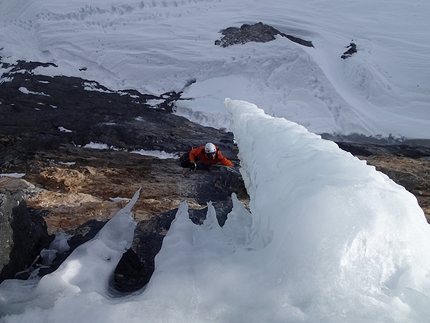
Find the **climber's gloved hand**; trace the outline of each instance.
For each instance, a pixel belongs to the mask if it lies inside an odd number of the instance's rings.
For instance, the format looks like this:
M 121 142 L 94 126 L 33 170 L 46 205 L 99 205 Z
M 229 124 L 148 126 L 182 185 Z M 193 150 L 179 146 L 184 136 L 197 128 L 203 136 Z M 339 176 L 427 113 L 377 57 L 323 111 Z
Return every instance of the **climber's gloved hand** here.
M 192 170 L 196 170 L 197 166 L 198 165 L 194 162 L 193 161 L 190 165 L 190 169 Z

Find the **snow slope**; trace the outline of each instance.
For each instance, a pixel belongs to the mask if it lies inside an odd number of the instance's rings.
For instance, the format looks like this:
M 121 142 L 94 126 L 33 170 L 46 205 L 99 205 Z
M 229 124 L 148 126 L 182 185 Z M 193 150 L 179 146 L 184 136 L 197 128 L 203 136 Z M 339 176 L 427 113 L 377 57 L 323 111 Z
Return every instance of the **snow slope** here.
M 181 102 L 177 113 L 200 123 L 220 127 L 229 127 L 227 113 L 222 103 L 225 97 L 253 102 L 272 116 L 281 116 L 305 126 L 311 132 L 343 135 L 360 134 L 367 136 L 405 138 L 430 138 L 430 104 L 428 99 L 430 92 L 430 34 L 428 30 L 429 2 L 420 0 L 365 0 L 361 1 L 309 0 L 292 1 L 274 0 L 180 0 L 126 1 L 98 0 L 61 2 L 49 0 L 2 0 L 0 4 L 0 55 L 4 61 L 13 62 L 22 59 L 56 63 L 58 67 L 40 68 L 36 73 L 73 75 L 97 81 L 114 90 L 133 88 L 142 92 L 158 94 L 173 90 L 180 91 L 192 80 L 197 81 L 185 89 L 184 95 L 196 100 Z M 270 43 L 251 43 L 225 48 L 215 46 L 213 42 L 221 37 L 220 29 L 260 21 L 270 25 L 285 33 L 312 41 L 315 48 L 306 48 L 281 37 Z M 346 61 L 340 58 L 351 41 L 357 44 L 358 52 Z

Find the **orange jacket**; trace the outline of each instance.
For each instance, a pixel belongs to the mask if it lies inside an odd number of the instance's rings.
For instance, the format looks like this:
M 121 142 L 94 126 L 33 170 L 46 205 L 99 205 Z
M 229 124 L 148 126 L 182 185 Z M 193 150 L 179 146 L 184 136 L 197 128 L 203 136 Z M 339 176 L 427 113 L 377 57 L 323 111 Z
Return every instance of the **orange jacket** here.
M 206 154 L 205 151 L 205 146 L 203 146 L 196 148 L 192 149 L 189 154 L 189 158 L 191 163 L 195 163 L 197 160 L 206 165 L 212 165 L 218 163 L 219 163 L 225 166 L 233 167 L 233 163 L 225 157 L 222 154 L 218 147 L 218 146 L 215 145 L 216 149 L 215 159 L 209 159 Z

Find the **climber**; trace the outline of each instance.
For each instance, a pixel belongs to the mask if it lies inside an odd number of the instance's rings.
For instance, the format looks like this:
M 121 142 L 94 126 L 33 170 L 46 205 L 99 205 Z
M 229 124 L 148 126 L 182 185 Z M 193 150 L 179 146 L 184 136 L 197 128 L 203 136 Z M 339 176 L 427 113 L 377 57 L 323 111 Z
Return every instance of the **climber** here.
M 190 168 L 194 171 L 197 167 L 197 162 L 198 162 L 205 166 L 211 166 L 209 165 L 219 164 L 230 167 L 233 167 L 233 163 L 225 157 L 222 154 L 218 147 L 212 143 L 205 144 L 207 145 L 192 149 L 189 153 L 185 153 L 180 159 L 181 166 L 185 168 Z

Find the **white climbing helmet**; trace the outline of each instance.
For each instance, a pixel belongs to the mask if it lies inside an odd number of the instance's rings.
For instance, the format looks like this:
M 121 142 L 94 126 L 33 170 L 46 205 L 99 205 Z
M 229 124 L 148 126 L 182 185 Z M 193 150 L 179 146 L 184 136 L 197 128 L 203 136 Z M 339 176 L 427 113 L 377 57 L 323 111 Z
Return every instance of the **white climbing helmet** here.
M 212 143 L 207 143 L 205 146 L 205 153 L 208 154 L 212 154 L 216 153 L 216 146 Z

